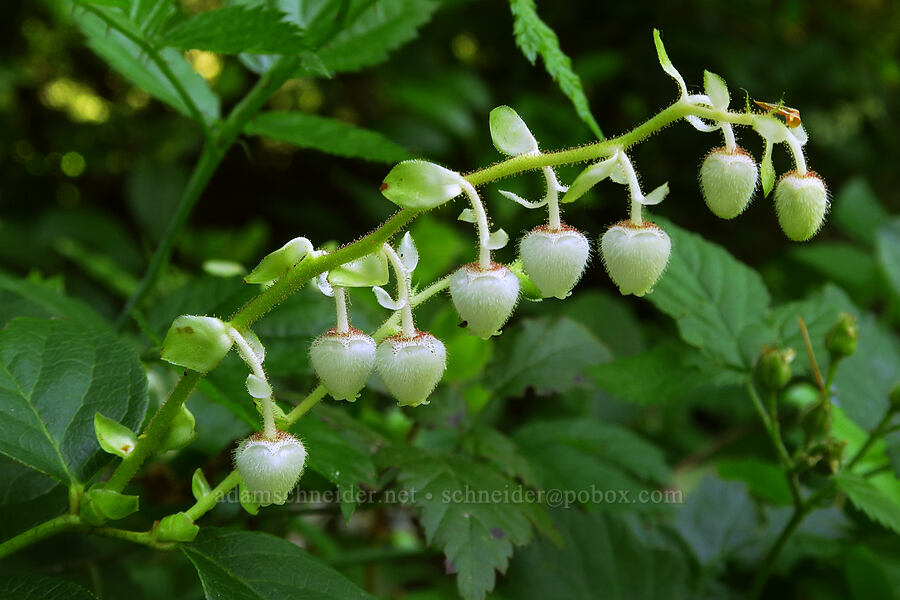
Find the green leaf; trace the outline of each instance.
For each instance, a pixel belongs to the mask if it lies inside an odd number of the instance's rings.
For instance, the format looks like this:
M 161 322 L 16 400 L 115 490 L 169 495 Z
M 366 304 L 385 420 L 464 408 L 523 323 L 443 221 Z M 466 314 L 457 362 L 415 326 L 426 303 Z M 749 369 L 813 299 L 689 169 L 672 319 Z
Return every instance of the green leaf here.
M 557 419 L 536 422 L 523 426 L 515 432 L 514 439 L 521 452 L 534 468 L 544 490 L 554 490 L 569 494 L 573 497 L 566 502 L 573 505 L 578 503 L 607 510 L 641 510 L 651 505 L 640 498 L 640 492 L 668 484 L 672 477 L 661 450 L 623 427 L 589 419 Z
M 35 525 L 61 514 L 66 510 L 68 503 L 68 492 L 65 486 L 53 479 L 5 456 L 0 455 L 0 540 L 8 539 Z
M 846 494 L 855 507 L 862 511 L 872 519 L 897 533 L 900 533 L 900 505 L 895 498 L 889 496 L 872 482 L 860 476 L 848 473 L 840 473 L 835 476 L 836 483 Z
M 96 15 L 86 11 L 77 10 L 72 13 L 72 17 L 87 37 L 87 45 L 114 69 L 155 98 L 170 105 L 183 115 L 190 117 L 190 112 L 173 86 L 154 62 L 148 58 L 141 48 L 118 31 L 110 27 Z M 207 120 L 214 120 L 220 118 L 220 101 L 203 78 L 196 73 L 180 52 L 173 49 L 162 49 L 159 53 L 162 60 L 166 62 L 175 76 Z M 123 18 L 118 18 L 122 25 L 140 31 L 137 26 Z M 109 15 L 113 15 L 115 11 L 109 11 Z
M 146 407 L 147 395 L 147 379 L 138 359 L 131 349 L 106 331 L 90 329 L 71 321 L 21 318 L 11 321 L 0 334 L 0 452 L 64 483 L 87 481 L 108 458 L 102 452 L 93 432 L 94 412 L 99 411 L 133 430 L 139 427 Z
M 534 0 L 510 0 L 510 6 L 514 19 L 514 26 L 513 30 L 517 44 L 527 59 L 534 65 L 539 55 L 543 60 L 546 70 L 573 104 L 578 115 L 589 127 L 598 139 L 603 139 L 602 131 L 591 113 L 588 101 L 579 78 L 572 68 L 571 60 L 560 48 L 558 38 L 551 28 L 544 23 L 538 15 Z
M 849 292 L 862 304 L 867 304 L 876 293 L 878 285 L 878 271 L 875 258 L 871 253 L 852 243 L 837 241 L 822 241 L 811 244 L 796 244 L 791 247 L 788 257 L 804 266 L 813 269 L 817 272 Z
M 105 452 L 116 455 L 122 458 L 126 457 L 135 447 L 137 440 L 137 436 L 128 428 L 113 420 L 106 417 L 99 412 L 94 414 L 94 428 L 97 439 L 101 447 Z
M 745 376 L 739 372 L 711 362 L 695 350 L 676 340 L 672 340 L 661 344 L 645 352 L 598 365 L 588 371 L 600 389 L 610 392 L 618 399 L 641 404 L 662 404 L 687 400 L 723 392 L 736 386 L 741 386 L 741 395 Z
M 753 357 L 744 355 L 741 349 L 741 339 L 747 329 L 760 326 L 768 313 L 769 295 L 760 275 L 754 270 L 738 261 L 721 247 L 705 240 L 701 237 L 666 222 L 663 227 L 672 239 L 672 255 L 666 270 L 648 298 L 657 308 L 675 319 L 682 337 L 688 343 L 704 350 L 716 359 L 736 368 L 748 368 Z
M 525 319 L 501 338 L 495 349 L 495 359 L 491 366 L 487 384 L 499 396 L 518 396 L 531 386 L 538 394 L 561 393 L 581 385 L 581 377 L 586 368 L 610 360 L 612 353 L 583 325 L 566 318 Z
M 373 598 L 332 568 L 323 564 L 297 545 L 269 534 L 209 527 L 204 527 L 193 543 L 180 546 L 181 550 L 193 564 L 199 574 L 206 597 L 234 600 L 304 600 L 324 598 L 331 600 L 364 600 Z
M 730 102 L 730 95 L 726 83 L 722 77 L 709 71 L 704 71 L 704 90 L 706 94 L 710 99 L 714 107 L 721 110 L 727 109 Z
M 168 20 L 178 12 L 178 10 L 175 4 L 175 0 L 124 0 L 123 4 L 130 4 L 126 11 L 131 21 L 135 23 L 145 34 L 149 35 L 157 33 Z
M 258 5 L 231 5 L 197 14 L 169 29 L 161 40 L 162 44 L 182 49 L 197 49 L 226 54 L 235 54 L 243 52 L 263 54 L 299 54 L 310 49 L 304 38 L 302 30 L 287 19 L 287 14 L 258 3 Z
M 558 545 L 542 540 L 518 552 L 501 589 L 504 598 L 519 600 L 544 600 L 552 598 L 576 600 L 683 600 L 688 594 L 686 575 L 690 571 L 682 554 L 663 541 L 652 539 L 642 530 L 608 513 L 583 513 L 572 509 L 555 511 L 553 516 L 564 542 Z
M 463 439 L 463 447 L 474 456 L 481 457 L 487 460 L 509 477 L 521 479 L 524 484 L 534 487 L 538 487 L 538 478 L 528 460 L 522 453 L 518 445 L 510 438 L 490 427 L 484 426 L 475 426 Z
M 48 286 L 10 277 L 0 273 L 0 329 L 15 317 L 64 317 L 74 322 L 78 322 L 92 328 L 101 328 L 108 327 L 107 323 L 91 309 L 78 300 L 68 298 Z
M 30 574 L 31 575 L 8 575 L 0 576 L 0 596 L 17 600 L 96 600 L 96 595 L 79 585 L 67 580 Z
M 775 464 L 751 458 L 744 459 L 727 459 L 719 461 L 716 466 L 719 476 L 726 481 L 739 481 L 744 483 L 750 492 L 776 505 L 784 506 L 792 503 L 791 493 L 782 470 Z
M 848 181 L 837 191 L 833 204 L 833 210 L 829 220 L 837 227 L 853 239 L 868 246 L 874 245 L 875 239 L 875 234 L 884 223 L 890 219 L 890 215 L 866 179 L 861 176 L 855 176 Z
M 409 152 L 380 133 L 326 117 L 298 112 L 275 111 L 259 114 L 245 126 L 244 133 L 251 135 L 259 135 L 286 142 L 302 148 L 309 148 L 325 153 L 386 163 L 394 163 L 411 158 Z
M 480 600 L 495 586 L 495 571 L 505 572 L 514 546 L 528 543 L 532 537 L 531 523 L 546 525 L 542 510 L 538 505 L 515 501 L 511 493 L 517 489 L 513 483 L 489 466 L 476 463 L 458 454 L 449 455 L 433 453 L 410 446 L 402 447 L 394 446 L 382 450 L 377 457 L 381 464 L 398 468 L 398 480 L 409 493 L 411 500 L 421 511 L 420 521 L 425 531 L 428 543 L 442 548 L 446 557 L 448 569 L 457 573 L 457 584 L 460 595 L 469 600 Z
M 307 28 L 308 36 L 315 42 L 317 35 L 325 43 L 320 47 L 316 43 L 318 56 L 328 70 L 336 73 L 354 71 L 383 62 L 391 52 L 415 38 L 419 28 L 427 22 L 440 3 L 431 0 L 393 0 L 389 2 L 377 2 L 370 0 L 330 0 L 317 6 L 310 2 L 311 9 L 319 12 L 301 25 Z
M 752 501 L 743 485 L 736 482 L 726 482 L 714 477 L 707 477 L 688 497 L 677 516 L 675 526 L 697 557 L 701 564 L 710 566 L 722 564 L 743 546 L 754 539 L 758 534 L 756 512 Z
M 875 243 L 877 260 L 896 297 L 900 298 L 900 218 L 895 218 L 878 229 Z

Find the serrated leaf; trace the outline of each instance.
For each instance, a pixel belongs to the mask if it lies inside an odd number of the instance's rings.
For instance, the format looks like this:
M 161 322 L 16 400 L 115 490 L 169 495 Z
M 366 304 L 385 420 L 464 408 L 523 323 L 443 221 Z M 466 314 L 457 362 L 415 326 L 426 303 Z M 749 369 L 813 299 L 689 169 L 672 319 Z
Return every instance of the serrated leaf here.
M 510 0 L 510 6 L 514 19 L 513 32 L 518 46 L 529 61 L 534 65 L 538 56 L 542 58 L 546 70 L 572 103 L 578 115 L 589 127 L 598 139 L 603 139 L 602 131 L 591 113 L 588 101 L 579 78 L 572 68 L 571 60 L 560 48 L 558 38 L 551 28 L 538 16 L 534 0 Z
M 367 600 L 373 598 L 332 568 L 322 563 L 297 545 L 266 533 L 242 531 L 211 527 L 204 527 L 193 543 L 180 545 L 180 549 L 193 564 L 199 575 L 207 598 L 227 598 L 231 600 L 299 600 L 326 597 L 330 600 Z
M 72 18 L 87 37 L 87 45 L 113 68 L 133 83 L 155 98 L 169 105 L 185 116 L 190 117 L 190 112 L 173 85 L 154 62 L 149 59 L 141 48 L 118 31 L 110 27 L 97 16 L 87 11 L 73 11 Z M 220 118 L 220 105 L 219 98 L 200 75 L 196 73 L 180 52 L 170 48 L 163 48 L 159 53 L 198 108 L 201 113 L 209 122 Z M 123 16 L 116 18 L 116 11 L 107 11 L 107 15 L 142 38 L 144 34 L 138 27 Z
M 389 293 L 380 287 L 377 286 L 372 288 L 378 302 L 381 306 L 389 310 L 399 310 L 406 305 L 406 301 L 394 300 Z
M 329 154 L 386 163 L 393 163 L 412 158 L 407 150 L 380 133 L 327 117 L 294 111 L 273 111 L 259 114 L 247 123 L 244 128 L 244 134 L 262 136 L 289 143 L 301 148 L 308 148 Z
M 728 481 L 739 481 L 744 483 L 750 492 L 778 506 L 789 506 L 792 502 L 791 493 L 782 470 L 775 463 L 767 462 L 752 458 L 719 460 L 715 468 L 722 479 Z
M 709 71 L 704 71 L 704 90 L 706 94 L 710 99 L 714 107 L 720 110 L 726 110 L 730 103 L 730 95 L 726 83 L 723 78 L 716 74 Z
M 448 568 L 457 573 L 457 587 L 461 595 L 468 600 L 481 600 L 495 585 L 495 571 L 505 572 L 514 546 L 528 543 L 532 537 L 531 523 L 546 525 L 546 518 L 538 505 L 498 501 L 480 502 L 477 498 L 506 493 L 513 489 L 513 484 L 491 467 L 474 462 L 458 454 L 449 455 L 432 453 L 415 447 L 407 446 L 384 449 L 378 456 L 379 462 L 398 468 L 398 480 L 409 493 L 410 499 L 421 510 L 420 520 L 429 544 L 442 548 L 446 557 Z
M 159 42 L 164 45 L 186 50 L 197 49 L 226 54 L 235 54 L 243 52 L 262 54 L 299 54 L 310 49 L 304 38 L 302 30 L 288 20 L 284 13 L 264 5 L 243 5 L 237 4 L 203 12 L 195 15 L 168 30 Z
M 36 317 L 40 318 L 63 317 L 74 322 L 78 322 L 92 328 L 105 328 L 109 325 L 96 313 L 81 301 L 65 296 L 45 285 L 11 277 L 0 272 L 0 329 L 15 317 Z
M 494 108 L 489 115 L 489 124 L 492 140 L 497 150 L 510 156 L 514 156 L 531 153 L 538 151 L 538 143 L 526 124 L 514 109 L 505 105 Z
M 509 240 L 508 234 L 502 229 L 498 229 L 490 234 L 485 244 L 485 247 L 490 250 L 497 250 L 506 246 Z
M 385 255 L 379 251 L 347 263 L 330 271 L 327 276 L 328 282 L 333 285 L 345 287 L 368 287 L 384 285 L 389 281 L 389 266 Z
M 562 393 L 580 384 L 579 379 L 586 367 L 604 362 L 612 358 L 609 351 L 584 325 L 565 318 L 535 320 L 529 319 L 520 322 L 514 329 L 510 329 L 498 342 L 487 385 L 496 393 L 505 396 L 518 396 L 531 386 L 540 394 Z
M 558 544 L 544 539 L 518 551 L 500 590 L 502 597 L 518 600 L 543 600 L 554 598 L 573 600 L 601 599 L 606 600 L 671 600 L 687 598 L 690 590 L 687 580 L 688 567 L 682 551 L 661 540 L 649 537 L 645 531 L 626 520 L 606 513 L 584 513 L 573 509 L 553 511 L 553 519 L 562 536 L 562 543 Z
M 574 202 L 590 190 L 593 186 L 611 176 L 614 170 L 619 165 L 617 155 L 604 160 L 589 166 L 580 173 L 569 187 L 560 202 L 565 203 Z
M 26 575 L 8 575 L 0 576 L 0 596 L 7 598 L 19 600 L 97 600 L 96 596 L 85 588 L 73 582 L 63 579 L 47 577 L 33 574 Z
M 408 230 L 402 238 L 398 248 L 398 251 L 400 259 L 408 273 L 412 273 L 418 265 L 419 259 L 419 254 L 410 232 Z
M 666 182 L 656 188 L 651 192 L 643 197 L 638 199 L 638 202 L 643 205 L 648 206 L 656 205 L 660 203 L 665 199 L 669 192 L 668 182 Z
M 900 534 L 900 503 L 880 489 L 871 481 L 860 476 L 848 473 L 840 473 L 835 476 L 835 480 L 841 490 L 845 492 L 854 506 L 866 514 L 873 520 Z
M 92 329 L 68 320 L 20 318 L 12 320 L 0 333 L 0 447 L 0 452 L 63 483 L 86 481 L 107 461 L 93 433 L 94 412 L 99 411 L 130 429 L 139 427 L 146 407 L 147 397 L 146 376 L 134 351 L 107 331 Z
M 152 35 L 158 32 L 168 20 L 178 12 L 178 10 L 175 4 L 175 0 L 124 0 L 130 20 L 134 22 L 145 34 Z
M 427 22 L 440 3 L 430 0 L 394 0 L 390 2 L 374 2 L 370 0 L 356 0 L 348 3 L 339 0 L 326 2 L 324 6 L 315 6 L 317 13 L 312 19 L 301 19 L 301 26 L 305 27 L 311 40 L 317 43 L 317 53 L 328 70 L 337 73 L 354 71 L 383 62 L 391 52 L 415 38 L 419 28 Z M 324 45 L 318 46 L 321 41 L 325 41 Z
M 688 343 L 704 350 L 721 362 L 739 369 L 749 369 L 749 358 L 741 351 L 741 338 L 747 328 L 761 326 L 769 311 L 769 293 L 758 273 L 737 260 L 721 247 L 667 222 L 663 226 L 672 239 L 672 254 L 667 268 L 648 298 L 658 309 L 676 319 L 681 336 Z

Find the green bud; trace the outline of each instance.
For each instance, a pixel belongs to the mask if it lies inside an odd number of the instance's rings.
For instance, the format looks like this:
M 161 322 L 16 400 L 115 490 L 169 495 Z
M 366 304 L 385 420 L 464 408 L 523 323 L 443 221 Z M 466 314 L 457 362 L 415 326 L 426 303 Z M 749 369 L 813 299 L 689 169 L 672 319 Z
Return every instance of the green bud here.
M 192 542 L 196 537 L 200 529 L 187 514 L 183 512 L 173 514 L 169 515 L 160 520 L 156 528 L 157 539 L 162 542 Z
M 277 280 L 295 265 L 301 261 L 309 254 L 313 252 L 313 247 L 310 241 L 304 237 L 297 237 L 288 242 L 280 248 L 265 256 L 261 261 L 244 279 L 248 283 L 255 283 L 264 284 Z
M 191 486 L 193 497 L 198 500 L 213 490 L 208 481 L 200 468 L 197 468 L 192 477 Z
M 134 448 L 138 437 L 129 429 L 123 425 L 97 412 L 94 418 L 94 424 L 95 434 L 100 445 L 103 450 L 111 454 L 124 458 L 129 455 Z
M 167 433 L 160 445 L 159 450 L 160 453 L 175 450 L 179 450 L 192 442 L 196 438 L 195 426 L 196 422 L 195 418 L 185 405 L 182 405 L 180 410 L 173 420 Z
M 397 164 L 388 174 L 382 183 L 380 190 L 387 199 L 401 207 L 418 211 L 431 209 L 446 202 L 462 193 L 461 181 L 462 177 L 457 173 L 435 164 L 421 160 L 409 160 Z
M 776 211 L 779 223 L 788 238 L 795 241 L 805 241 L 813 237 L 823 224 L 828 205 L 827 190 L 823 180 L 816 174 L 811 171 L 802 176 L 795 171 L 782 176 L 776 187 L 775 194 Z
M 793 349 L 780 349 L 773 347 L 765 347 L 758 356 L 755 371 L 757 380 L 764 389 L 774 391 L 781 389 L 791 380 L 792 374 L 790 364 L 796 355 Z
M 838 322 L 829 330 L 825 337 L 826 347 L 833 361 L 850 356 L 855 353 L 857 346 L 859 332 L 858 331 L 857 319 L 854 315 L 845 312 L 840 314 Z
M 99 487 L 95 487 L 84 494 L 80 508 L 82 518 L 90 524 L 99 526 L 109 520 L 119 520 L 137 511 L 139 507 L 139 496 L 126 495 Z
M 217 318 L 203 316 L 183 315 L 175 319 L 169 330 L 163 343 L 161 358 L 173 364 L 204 373 L 210 371 L 221 361 L 231 348 L 232 340 L 229 334 L 229 326 Z

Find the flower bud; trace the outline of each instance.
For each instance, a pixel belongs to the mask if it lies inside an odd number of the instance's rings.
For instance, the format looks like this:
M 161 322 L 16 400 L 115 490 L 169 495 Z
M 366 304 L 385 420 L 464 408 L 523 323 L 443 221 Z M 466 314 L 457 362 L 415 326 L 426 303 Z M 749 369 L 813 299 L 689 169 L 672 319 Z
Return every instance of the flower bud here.
M 829 330 L 825 337 L 826 348 L 829 353 L 832 360 L 838 360 L 850 356 L 855 353 L 857 346 L 859 332 L 858 331 L 857 319 L 854 315 L 845 312 L 840 314 L 838 322 Z
M 103 484 L 97 484 L 85 493 L 80 504 L 80 513 L 82 518 L 90 524 L 99 526 L 110 520 L 117 520 L 122 519 L 138 511 L 139 507 L 139 496 L 127 495 L 100 487 Z
M 199 528 L 185 512 L 180 512 L 163 517 L 156 528 L 156 535 L 158 540 L 164 542 L 191 542 L 195 539 L 199 532 Z
M 253 501 L 261 506 L 267 506 L 271 504 L 283 504 L 296 485 L 304 469 L 307 455 L 305 448 L 301 441 L 286 432 L 279 431 L 274 439 L 267 439 L 262 432 L 257 433 L 242 441 L 235 452 L 234 461 L 244 484 L 253 497 Z
M 584 272 L 590 252 L 590 246 L 586 237 L 577 230 L 563 224 L 559 230 L 553 230 L 546 226 L 537 227 L 524 235 L 519 244 L 519 252 L 525 272 L 540 291 L 543 297 L 556 297 L 562 299 L 567 297 Z
M 213 369 L 230 350 L 232 342 L 227 325 L 218 318 L 202 316 L 182 315 L 175 319 L 168 332 L 162 346 L 161 358 L 166 361 L 186 368 L 205 373 Z
M 767 346 L 762 350 L 757 359 L 755 371 L 757 380 L 764 389 L 771 391 L 778 391 L 791 381 L 792 373 L 790 364 L 796 355 L 792 348 L 782 349 Z
M 601 253 L 606 270 L 623 295 L 631 294 L 642 296 L 650 291 L 664 270 L 671 252 L 671 242 L 669 237 L 663 230 L 653 223 L 645 222 L 639 227 L 627 221 L 623 221 L 610 227 L 601 238 Z
M 509 318 L 517 302 L 519 290 L 519 280 L 506 266 L 494 263 L 487 269 L 483 269 L 474 262 L 461 267 L 451 276 L 449 286 L 451 297 L 461 319 L 466 322 L 469 330 L 476 335 L 485 339 L 498 334 L 500 329 Z
M 196 421 L 192 413 L 188 410 L 186 406 L 182 405 L 172 422 L 169 429 L 159 447 L 159 453 L 172 450 L 178 450 L 190 444 L 196 437 L 195 427 Z
M 401 207 L 414 210 L 428 210 L 444 203 L 462 193 L 461 176 L 457 173 L 433 163 L 421 160 L 408 160 L 395 165 L 382 182 L 380 190 L 387 199 Z
M 351 328 L 346 332 L 342 333 L 334 329 L 327 330 L 313 342 L 310 349 L 310 360 L 315 373 L 334 399 L 339 400 L 355 401 L 370 375 L 375 364 L 376 344 L 370 336 L 356 329 Z
M 703 161 L 700 172 L 700 186 L 706 204 L 715 215 L 724 219 L 732 219 L 744 211 L 750 202 L 758 181 L 758 168 L 750 154 L 738 148 L 730 152 L 721 147 L 710 152 Z
M 417 406 L 427 402 L 428 398 L 442 377 L 446 367 L 446 350 L 443 343 L 429 333 L 417 332 L 413 337 L 398 335 L 386 338 L 378 345 L 376 355 L 376 369 L 385 385 L 401 406 Z
M 783 175 L 776 186 L 775 195 L 775 204 L 778 222 L 789 239 L 796 241 L 805 241 L 809 239 L 821 228 L 829 205 L 825 183 L 818 175 L 812 172 L 800 176 L 796 171 Z

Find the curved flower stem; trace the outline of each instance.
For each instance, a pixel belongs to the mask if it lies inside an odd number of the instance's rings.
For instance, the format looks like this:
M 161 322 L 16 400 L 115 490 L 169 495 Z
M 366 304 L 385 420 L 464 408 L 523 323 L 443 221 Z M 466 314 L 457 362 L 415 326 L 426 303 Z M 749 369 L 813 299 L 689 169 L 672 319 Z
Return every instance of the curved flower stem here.
M 618 153 L 618 160 L 626 176 L 630 197 L 630 221 L 633 226 L 640 227 L 643 225 L 641 201 L 644 197 L 638 180 L 637 175 L 629 158 L 626 153 L 623 151 Z
M 410 299 L 410 274 L 397 253 L 389 244 L 384 244 L 384 251 L 395 273 L 398 297 L 397 301 L 403 305 L 399 310 L 401 316 L 402 332 L 405 337 L 413 337 L 415 334 L 415 330 Z
M 491 262 L 491 254 L 488 246 L 488 242 L 490 235 L 486 212 L 477 191 L 473 185 L 464 179 L 462 182 L 462 188 L 469 199 L 476 218 L 476 224 L 478 235 L 479 252 L 478 257 L 478 264 L 481 269 L 486 269 L 490 268 Z
M 807 174 L 807 168 L 805 156 L 801 144 L 793 135 L 793 134 L 788 133 L 786 142 L 790 149 L 794 159 L 797 173 L 802 176 Z
M 736 148 L 736 141 L 732 125 L 724 121 L 721 125 L 725 149 L 729 153 L 733 153 Z
M 230 335 L 236 346 L 239 354 L 244 361 L 250 368 L 253 375 L 265 382 L 268 386 L 268 380 L 262 362 L 253 349 L 241 333 L 236 329 L 232 327 L 230 331 Z M 264 436 L 269 439 L 275 439 L 277 432 L 274 416 L 274 398 L 270 392 L 269 395 L 260 399 L 262 410 Z
M 552 167 L 544 167 L 543 170 L 547 185 L 548 224 L 550 231 L 559 231 L 562 225 L 561 220 L 559 204 L 559 183 Z
M 346 292 L 344 286 L 333 286 L 333 290 L 336 310 L 336 331 L 339 333 L 347 333 L 349 330 L 349 322 L 346 298 Z

